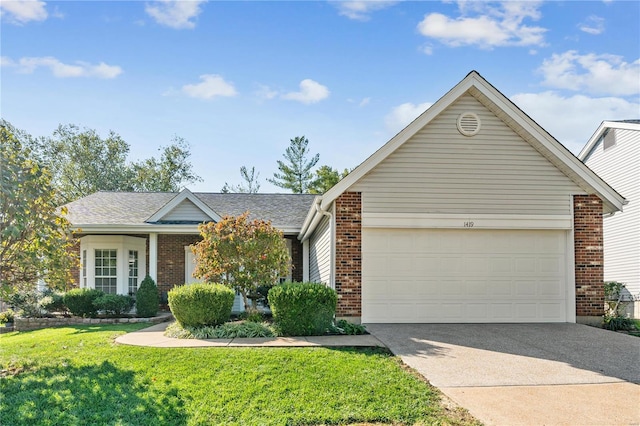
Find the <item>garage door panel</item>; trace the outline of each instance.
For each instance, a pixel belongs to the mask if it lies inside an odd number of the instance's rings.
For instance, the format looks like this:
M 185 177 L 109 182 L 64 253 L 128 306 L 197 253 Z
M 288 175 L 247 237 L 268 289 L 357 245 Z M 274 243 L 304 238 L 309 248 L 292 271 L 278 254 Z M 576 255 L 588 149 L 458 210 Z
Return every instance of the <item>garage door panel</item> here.
M 431 298 L 436 297 L 440 297 L 442 294 L 442 288 L 441 281 L 437 280 L 428 280 L 430 279 L 422 280 L 416 279 L 417 282 L 416 287 L 416 293 L 415 295 L 418 300 L 423 300 L 424 297 L 429 297 Z
M 496 257 L 492 256 L 486 260 L 489 267 L 489 271 L 493 274 L 511 274 L 513 271 L 513 259 L 506 257 Z
M 561 264 L 558 258 L 551 258 L 545 257 L 547 258 L 540 258 L 538 262 L 539 268 L 539 272 L 544 274 L 548 274 L 555 275 L 559 273 L 563 270 L 563 264 Z
M 362 321 L 367 322 L 560 322 L 566 321 L 566 233 L 562 231 L 520 231 L 396 229 L 365 229 L 363 233 L 363 254 Z
M 473 257 L 469 256 L 462 259 L 461 266 L 461 273 L 465 276 L 472 275 L 476 275 L 485 276 L 489 271 L 489 264 L 487 261 L 486 257 Z
M 559 296 L 563 293 L 563 286 L 561 280 L 546 280 L 540 281 L 537 285 L 538 291 L 538 295 L 550 297 Z
M 480 296 L 484 296 L 488 295 L 488 285 L 487 281 L 483 280 L 471 280 L 466 282 L 466 291 L 467 295 L 473 297 Z

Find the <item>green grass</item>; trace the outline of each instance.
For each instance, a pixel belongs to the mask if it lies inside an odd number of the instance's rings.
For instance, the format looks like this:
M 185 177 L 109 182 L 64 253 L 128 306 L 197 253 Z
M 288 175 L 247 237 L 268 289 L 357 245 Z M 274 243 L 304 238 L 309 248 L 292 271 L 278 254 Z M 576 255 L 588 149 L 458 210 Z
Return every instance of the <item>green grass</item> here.
M 114 344 L 114 337 L 144 327 L 141 323 L 104 326 L 76 326 L 0 335 L 0 425 L 208 425 L 212 424 L 239 425 L 347 424 L 352 423 L 423 424 L 473 424 L 473 418 L 460 410 L 447 410 L 441 404 L 438 392 L 406 369 L 393 357 L 380 349 L 274 348 L 145 348 Z

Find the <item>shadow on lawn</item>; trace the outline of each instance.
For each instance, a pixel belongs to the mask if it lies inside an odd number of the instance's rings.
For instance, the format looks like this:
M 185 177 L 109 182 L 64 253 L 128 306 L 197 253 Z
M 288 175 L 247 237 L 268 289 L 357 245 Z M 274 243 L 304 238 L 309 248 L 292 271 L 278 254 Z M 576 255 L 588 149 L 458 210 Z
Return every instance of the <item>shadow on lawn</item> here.
M 33 372 L 26 372 L 0 379 L 0 394 L 4 396 L 0 401 L 0 424 L 5 425 L 30 424 L 61 424 L 68 425 L 113 424 L 142 425 L 157 424 L 184 425 L 187 421 L 187 416 L 176 388 L 164 387 L 161 392 L 149 388 L 149 381 L 137 379 L 134 372 L 120 369 L 105 360 L 101 365 L 70 367 L 64 365 L 39 369 Z

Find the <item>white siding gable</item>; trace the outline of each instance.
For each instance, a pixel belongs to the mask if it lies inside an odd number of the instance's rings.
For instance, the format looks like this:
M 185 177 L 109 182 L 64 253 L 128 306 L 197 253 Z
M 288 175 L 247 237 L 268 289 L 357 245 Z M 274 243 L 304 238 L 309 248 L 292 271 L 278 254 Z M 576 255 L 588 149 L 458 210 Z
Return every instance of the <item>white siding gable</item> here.
M 585 194 L 583 190 L 579 187 L 470 94 L 462 96 L 351 187 L 349 191 L 359 191 L 363 193 L 363 213 L 521 214 L 526 215 L 571 215 L 571 194 Z M 456 122 L 459 116 L 467 111 L 476 114 L 481 122 L 481 129 L 475 136 L 467 137 L 458 132 Z
M 162 217 L 161 221 L 184 221 L 201 222 L 209 221 L 213 220 L 191 201 L 188 199 L 184 199 L 184 200 Z

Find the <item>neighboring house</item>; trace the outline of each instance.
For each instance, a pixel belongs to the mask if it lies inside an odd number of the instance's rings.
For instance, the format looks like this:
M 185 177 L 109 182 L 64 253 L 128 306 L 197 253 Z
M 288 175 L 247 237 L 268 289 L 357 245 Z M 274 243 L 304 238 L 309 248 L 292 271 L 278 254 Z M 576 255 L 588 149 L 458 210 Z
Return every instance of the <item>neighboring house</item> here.
M 84 264 L 79 274 L 81 286 L 106 288 L 126 293 L 147 272 L 156 279 L 162 292 L 189 280 L 189 246 L 198 240 L 197 223 L 251 210 L 252 216 L 270 220 L 284 232 L 290 242 L 294 261 L 293 278 L 324 282 L 339 293 L 337 316 L 363 322 L 599 322 L 603 313 L 602 242 L 602 215 L 621 210 L 624 199 L 474 70 L 440 100 L 322 196 L 271 194 L 217 194 L 182 192 L 178 194 L 97 193 L 67 205 L 71 223 L 82 230 L 79 247 Z
M 623 295 L 625 300 L 629 301 L 628 312 L 636 318 L 640 318 L 640 120 L 629 120 L 625 121 L 603 121 L 577 157 L 628 199 L 628 203 L 624 208 L 624 212 L 604 217 L 604 280 L 624 282 L 628 292 Z

